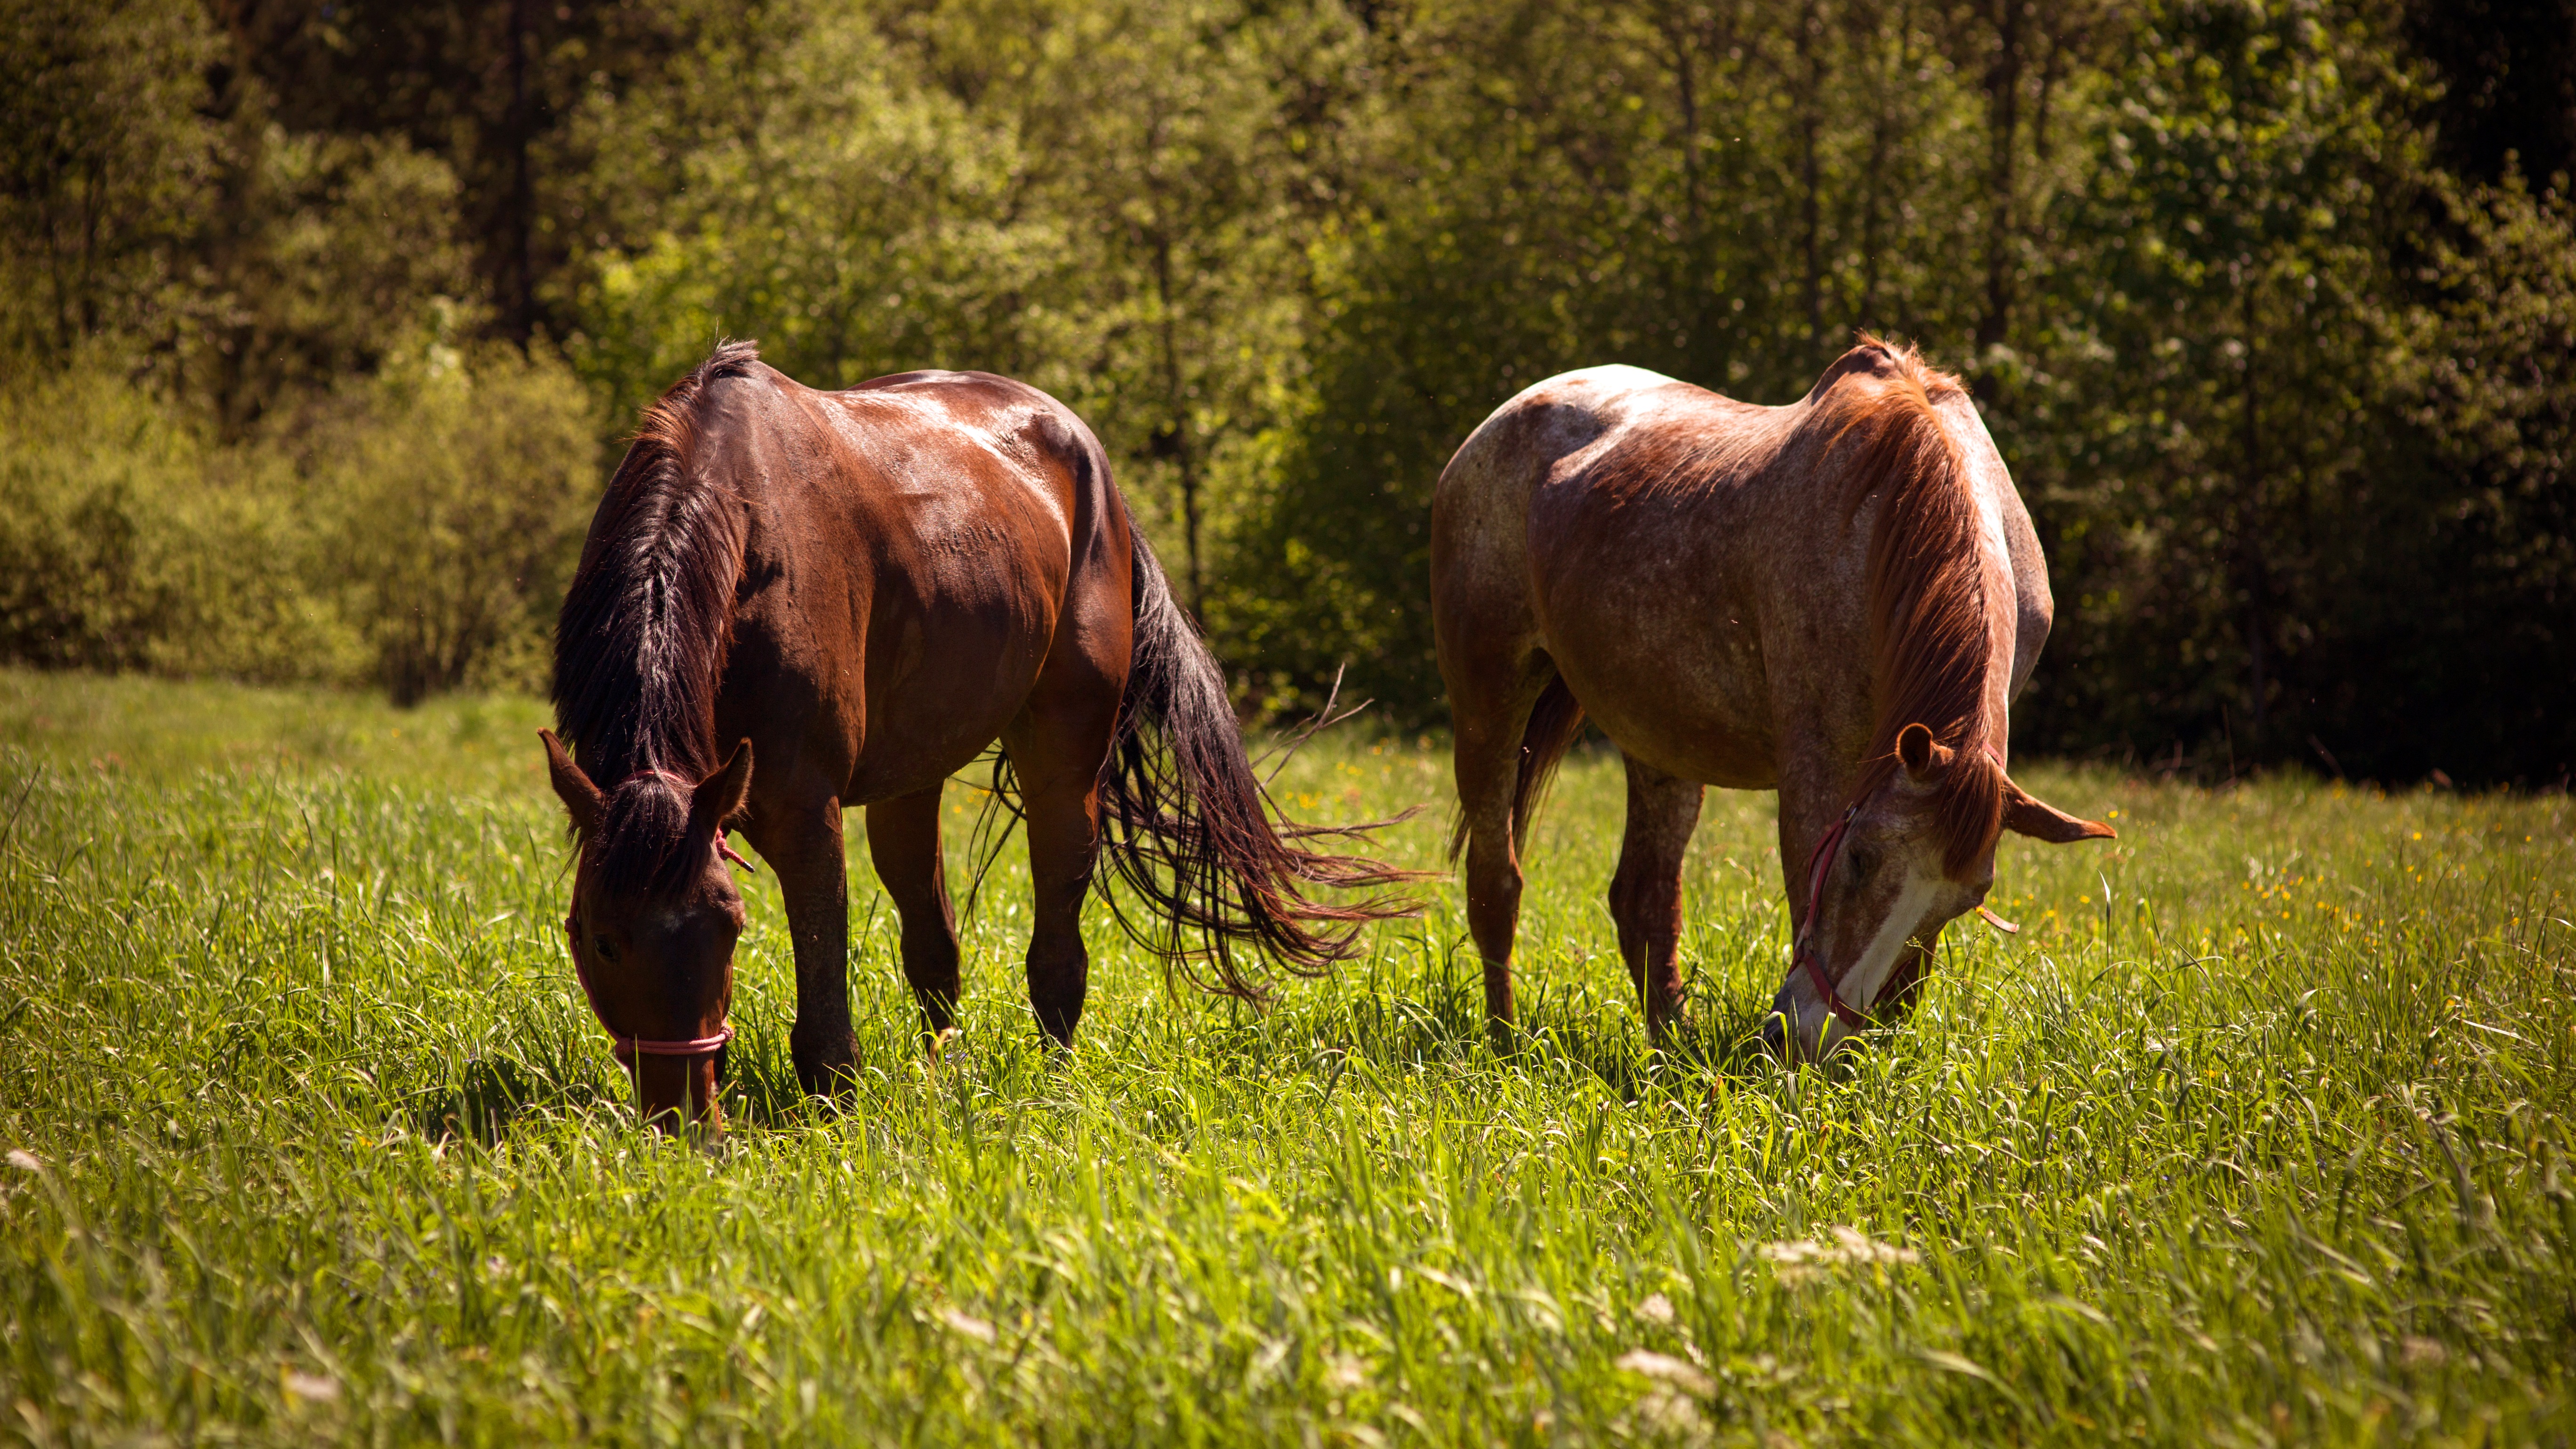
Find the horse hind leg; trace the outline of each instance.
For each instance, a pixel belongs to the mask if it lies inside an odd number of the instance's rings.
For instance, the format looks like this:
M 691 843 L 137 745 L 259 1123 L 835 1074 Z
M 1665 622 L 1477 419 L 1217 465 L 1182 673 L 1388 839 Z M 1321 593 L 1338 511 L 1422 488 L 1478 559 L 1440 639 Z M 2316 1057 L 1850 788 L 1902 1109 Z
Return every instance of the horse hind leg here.
M 1487 691 L 1453 686 L 1453 763 L 1461 807 L 1458 842 L 1463 845 L 1469 931 L 1482 960 L 1488 1018 L 1499 1034 L 1516 1020 L 1512 964 L 1523 878 L 1518 855 L 1536 781 L 1524 775 L 1541 771 L 1565 745 L 1561 740 L 1532 740 L 1532 732 L 1571 735 L 1557 716 L 1570 714 L 1573 727 L 1579 729 L 1581 716 L 1567 695 L 1561 709 L 1541 710 L 1543 697 L 1565 689 L 1542 654 L 1527 660 L 1508 688 Z
M 1080 929 L 1080 913 L 1092 886 L 1099 839 L 1099 777 L 1109 750 L 1119 697 L 1119 683 L 1081 657 L 1050 663 L 1027 707 L 1002 737 L 1020 786 L 1030 864 L 1034 922 L 1025 965 L 1030 1006 L 1041 1029 L 1058 1045 L 1070 1045 L 1087 1000 L 1089 956 Z
M 954 1028 L 960 989 L 960 958 L 953 905 L 946 885 L 940 833 L 941 786 L 935 786 L 867 807 L 867 830 L 871 861 L 899 916 L 901 966 L 922 1010 L 925 1034 L 932 1040 Z
M 1686 851 L 1702 806 L 1705 787 L 1666 774 L 1627 756 L 1627 810 L 1621 856 L 1609 891 L 1609 905 L 1616 925 L 1620 950 L 1641 997 L 1651 1039 L 1661 1042 L 1683 1020 L 1685 997 L 1678 964 L 1678 945 L 1682 923 L 1681 878 Z

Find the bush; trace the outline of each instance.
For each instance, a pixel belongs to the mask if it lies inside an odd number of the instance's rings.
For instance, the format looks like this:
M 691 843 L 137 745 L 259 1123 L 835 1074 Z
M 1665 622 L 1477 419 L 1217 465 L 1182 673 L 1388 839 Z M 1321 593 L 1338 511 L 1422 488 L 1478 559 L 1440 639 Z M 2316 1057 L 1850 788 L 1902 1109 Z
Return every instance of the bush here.
M 330 678 L 346 666 L 349 640 L 308 582 L 311 529 L 274 469 L 255 457 L 205 446 L 183 418 L 147 393 L 93 366 L 72 366 L 0 402 L 0 657 L 47 667 L 134 668 L 268 680 Z
M 277 442 L 209 443 L 192 417 L 96 367 L 73 368 L 0 404 L 0 658 L 33 665 L 325 683 L 380 682 L 402 704 L 454 687 L 534 689 L 543 681 L 551 614 L 576 557 L 599 462 L 589 400 L 561 363 L 497 347 L 472 357 L 433 344 L 294 427 Z
M 330 581 L 347 618 L 367 642 L 374 676 L 401 705 L 456 687 L 537 689 L 544 680 L 551 620 L 578 554 L 599 464 L 589 400 L 569 370 L 543 352 L 527 359 L 500 345 L 474 354 L 471 366 L 453 349 L 433 345 L 421 360 L 392 368 L 366 388 L 352 417 L 320 433 L 327 456 L 314 473 L 329 501 Z

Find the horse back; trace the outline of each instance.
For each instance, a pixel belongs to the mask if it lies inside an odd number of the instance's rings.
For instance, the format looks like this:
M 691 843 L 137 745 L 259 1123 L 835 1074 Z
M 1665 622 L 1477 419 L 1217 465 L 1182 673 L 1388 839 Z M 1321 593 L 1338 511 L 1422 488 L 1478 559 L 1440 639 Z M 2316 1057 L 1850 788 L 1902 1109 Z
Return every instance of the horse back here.
M 1064 633 L 1091 640 L 1121 668 L 1130 587 L 1126 529 L 1097 440 L 1071 412 L 1038 389 L 985 373 L 908 372 L 835 393 L 806 388 L 765 366 L 711 390 L 701 414 L 700 468 L 741 499 L 747 522 L 732 649 L 718 703 L 720 737 L 752 736 L 763 762 L 792 760 L 806 794 L 820 787 L 846 805 L 896 797 L 937 783 L 977 755 L 1021 710 Z

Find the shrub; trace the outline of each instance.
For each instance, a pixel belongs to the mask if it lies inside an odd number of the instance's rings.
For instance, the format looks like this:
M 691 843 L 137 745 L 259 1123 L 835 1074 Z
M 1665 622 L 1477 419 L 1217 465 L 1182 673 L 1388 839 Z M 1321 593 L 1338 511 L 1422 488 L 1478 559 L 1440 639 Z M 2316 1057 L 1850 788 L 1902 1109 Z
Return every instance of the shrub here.
M 399 704 L 458 687 L 535 688 L 543 681 L 551 619 L 578 552 L 599 462 L 589 401 L 570 371 L 543 351 L 526 358 L 500 345 L 466 356 L 435 345 L 420 360 L 395 366 L 366 387 L 339 427 L 320 430 L 323 459 L 312 471 L 329 517 L 331 581 L 348 620 L 366 641 L 374 675 Z
M 308 585 L 311 531 L 276 469 L 253 455 L 205 446 L 184 418 L 145 391 L 95 366 L 74 364 L 0 399 L 0 658 L 48 667 L 133 668 L 267 680 L 333 678 L 348 668 L 349 643 L 329 607 Z

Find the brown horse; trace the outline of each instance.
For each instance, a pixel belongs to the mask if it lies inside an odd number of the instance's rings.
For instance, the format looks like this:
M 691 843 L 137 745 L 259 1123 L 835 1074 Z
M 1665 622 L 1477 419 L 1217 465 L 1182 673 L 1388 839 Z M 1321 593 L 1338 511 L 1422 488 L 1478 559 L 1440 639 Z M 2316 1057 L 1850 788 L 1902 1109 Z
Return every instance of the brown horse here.
M 1088 958 L 1077 922 L 1100 849 L 1163 925 L 1130 929 L 1182 973 L 1222 991 L 1258 996 L 1239 947 L 1308 973 L 1351 954 L 1360 923 L 1398 913 L 1400 903 L 1316 904 L 1300 887 L 1374 887 L 1400 875 L 1375 863 L 1303 849 L 1268 819 L 1215 663 L 1180 610 L 1113 483 L 1099 442 L 1069 410 L 1036 389 L 982 372 L 912 372 L 829 393 L 797 385 L 738 343 L 725 345 L 651 408 L 599 506 L 558 624 L 553 696 L 560 735 L 543 733 L 553 785 L 570 814 L 579 850 L 567 933 L 584 993 L 634 1072 L 647 1118 L 713 1122 L 743 903 L 725 863 L 736 827 L 780 876 L 793 944 L 798 1004 L 789 1044 L 800 1084 L 821 1093 L 852 1066 L 842 810 L 864 805 L 871 858 L 900 916 L 902 966 L 933 1034 L 953 1024 L 960 957 L 938 830 L 942 782 L 999 740 L 998 782 L 1026 823 L 1036 911 L 1025 971 L 1036 1022 L 1069 1043 L 1085 1002 Z
M 1766 1036 L 1777 1049 L 1819 1055 L 1878 1007 L 1907 998 L 1944 924 L 1982 903 L 2003 829 L 2059 843 L 2115 833 L 2036 801 L 2006 776 L 2007 706 L 2027 680 L 2053 617 L 2043 560 L 2027 515 L 1977 412 L 1956 382 L 1905 351 L 1865 337 L 1792 406 L 1754 407 L 1634 367 L 1599 367 L 1544 380 L 1504 404 L 1457 450 L 1436 488 L 1431 546 L 1436 640 L 1453 714 L 1470 929 L 1484 961 L 1489 1014 L 1500 1024 L 1513 1018 L 1510 966 L 1528 821 L 1548 777 L 1590 716 L 1622 750 L 1628 785 L 1625 839 L 1609 896 L 1621 949 L 1658 1035 L 1682 1012 L 1680 873 L 1706 785 L 1775 790 L 1796 945 Z

